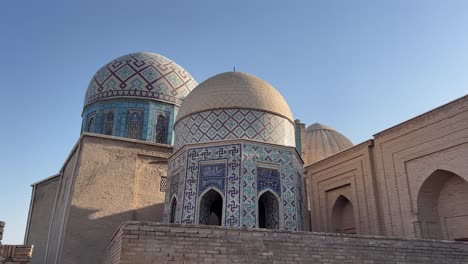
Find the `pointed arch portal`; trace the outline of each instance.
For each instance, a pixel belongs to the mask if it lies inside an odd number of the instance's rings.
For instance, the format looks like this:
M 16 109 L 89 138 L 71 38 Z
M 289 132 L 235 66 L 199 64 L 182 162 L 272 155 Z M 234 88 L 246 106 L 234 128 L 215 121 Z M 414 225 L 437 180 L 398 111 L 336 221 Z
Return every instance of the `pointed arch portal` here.
M 205 193 L 200 200 L 199 224 L 204 225 L 214 225 L 221 226 L 222 221 L 223 203 L 223 199 L 221 194 L 217 190 L 211 189 Z
M 352 203 L 344 195 L 340 195 L 335 202 L 332 211 L 332 225 L 333 227 L 332 231 L 338 233 L 342 233 L 355 234 L 356 230 L 354 218 L 354 209 Z
M 279 229 L 279 204 L 278 200 L 274 194 L 270 191 L 267 191 L 261 195 L 258 200 L 258 206 L 259 228 L 275 229 Z
M 423 183 L 419 191 L 417 200 L 418 212 L 418 222 L 420 226 L 420 233 L 422 238 L 437 239 L 448 239 L 453 240 L 468 241 L 468 207 L 465 202 L 468 201 L 468 182 L 461 177 L 449 171 L 443 170 L 436 170 Z

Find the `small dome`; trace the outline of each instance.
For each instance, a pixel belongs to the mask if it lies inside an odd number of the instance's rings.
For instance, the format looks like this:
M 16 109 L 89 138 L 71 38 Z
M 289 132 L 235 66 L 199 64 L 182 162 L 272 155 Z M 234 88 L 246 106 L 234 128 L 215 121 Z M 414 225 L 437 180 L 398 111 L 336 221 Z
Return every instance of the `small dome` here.
M 182 99 L 198 84 L 193 77 L 180 66 L 162 55 L 148 52 L 138 52 L 119 57 L 102 67 L 93 77 L 88 87 L 85 97 L 85 106 L 99 100 L 118 97 L 126 97 L 150 99 L 165 102 L 176 105 L 180 105 Z
M 191 114 L 214 109 L 226 109 L 233 108 L 258 110 L 272 113 L 286 118 L 293 123 L 293 117 L 290 109 L 284 98 L 276 89 L 266 82 L 252 75 L 239 72 L 227 72 L 219 74 L 208 79 L 200 84 L 187 96 L 178 113 L 176 122 Z
M 328 126 L 318 123 L 316 123 L 309 126 L 306 130 L 304 152 L 305 152 L 304 159 L 305 164 L 310 164 L 326 158 L 353 146 L 353 144 L 350 140 L 340 133 L 336 131 L 332 128 Z

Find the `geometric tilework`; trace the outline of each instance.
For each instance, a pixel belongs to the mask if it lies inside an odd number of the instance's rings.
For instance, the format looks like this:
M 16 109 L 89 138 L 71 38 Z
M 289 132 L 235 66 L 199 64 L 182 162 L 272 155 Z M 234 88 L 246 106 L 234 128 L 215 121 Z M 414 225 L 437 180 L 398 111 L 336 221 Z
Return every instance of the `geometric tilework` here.
M 185 174 L 186 157 L 186 153 L 184 152 L 170 159 L 168 163 L 168 185 L 170 189 L 166 191 L 166 195 L 165 199 L 163 219 L 164 222 L 168 222 L 170 217 L 171 209 L 171 202 L 175 196 L 177 200 L 176 212 L 175 217 L 175 223 L 180 223 L 180 216 L 182 205 L 181 201 L 181 197 L 183 194 L 183 190 Z
M 198 189 L 199 193 L 203 193 L 207 188 L 211 187 L 215 187 L 219 190 L 224 193 L 225 186 L 226 172 L 226 161 L 210 163 L 203 163 L 199 164 L 199 185 Z
M 281 187 L 279 170 L 274 168 L 269 168 L 265 167 L 257 166 L 257 192 L 259 193 L 266 189 L 270 189 L 274 191 L 278 196 L 281 196 Z
M 297 222 L 299 226 L 303 229 L 308 225 L 308 213 L 306 197 L 306 192 L 305 188 L 306 184 L 303 169 L 303 162 L 298 159 L 295 155 L 293 159 L 295 175 L 297 192 L 300 195 L 297 195 L 297 201 L 298 215 L 303 217 L 298 217 Z
M 181 102 L 187 95 L 197 84 L 193 77 L 181 67 L 174 62 L 161 55 L 147 52 L 139 52 L 119 57 L 104 66 L 92 77 L 85 96 L 85 106 L 99 100 L 112 97 L 134 97 L 157 100 L 180 106 Z
M 295 186 L 295 176 L 293 166 L 293 156 L 295 156 L 292 151 L 278 148 L 270 147 L 254 144 L 243 143 L 242 145 L 243 159 L 242 157 L 243 165 L 243 208 L 242 219 L 243 227 L 254 228 L 256 225 L 258 213 L 257 210 L 257 195 L 258 191 L 257 180 L 258 175 L 257 170 L 259 166 L 256 162 L 265 162 L 278 164 L 280 168 L 281 190 L 281 196 L 282 201 L 280 201 L 283 214 L 280 217 L 280 229 L 293 230 L 298 230 L 300 227 L 297 222 L 297 215 L 296 198 L 297 192 Z
M 285 118 L 265 112 L 253 110 L 241 109 L 217 109 L 193 114 L 179 121 L 175 126 L 175 150 L 187 144 L 205 142 L 210 142 L 218 140 L 235 139 L 243 138 L 287 146 L 295 146 L 295 134 L 294 125 Z
M 273 221 L 268 226 L 276 226 L 280 229 L 293 230 L 303 230 L 306 223 L 300 212 L 306 212 L 305 203 L 304 180 L 302 172 L 302 164 L 295 150 L 249 142 L 240 144 L 236 143 L 215 145 L 211 144 L 204 147 L 188 147 L 169 160 L 169 180 L 173 182 L 177 181 L 178 186 L 168 185 L 171 189 L 166 192 L 165 216 L 164 221 L 168 222 L 171 210 L 169 204 L 175 194 L 178 202 L 175 219 L 176 223 L 189 224 L 196 224 L 206 218 L 199 215 L 202 210 L 200 202 L 201 196 L 212 188 L 221 194 L 224 200 L 222 222 L 222 226 L 252 228 L 257 227 L 259 214 L 258 209 L 258 200 L 264 192 L 270 190 L 272 195 L 277 196 L 278 208 L 272 211 L 278 212 L 278 218 L 272 219 L 266 219 Z
M 199 178 L 200 166 L 205 169 L 206 164 L 212 162 L 217 162 L 218 165 L 223 160 L 226 164 L 218 166 L 214 175 L 219 176 L 225 165 L 227 169 L 225 177 L 224 191 L 219 190 L 225 198 L 224 204 L 225 210 L 222 224 L 225 226 L 236 227 L 240 227 L 240 166 L 241 148 L 240 144 L 233 144 L 211 147 L 207 147 L 187 149 L 187 161 L 185 182 L 185 186 L 183 196 L 183 205 L 181 217 L 181 223 L 186 224 L 196 224 L 195 220 L 199 209 L 197 203 L 201 193 L 198 189 L 199 183 Z
M 123 137 L 130 137 L 128 127 L 131 121 L 129 117 L 129 113 L 137 109 L 141 109 L 142 123 L 139 138 L 146 141 L 155 142 L 158 138 L 157 134 L 158 130 L 158 117 L 164 114 L 166 128 L 172 127 L 175 116 L 175 112 L 179 107 L 161 102 L 147 100 L 129 99 L 124 99 L 114 99 L 99 101 L 85 107 L 83 113 L 83 117 L 87 117 L 94 116 L 94 126 L 93 133 Z M 167 129 L 164 136 L 166 141 L 163 144 L 172 144 L 173 140 L 173 129 Z M 87 118 L 83 118 L 83 132 L 87 130 Z M 109 125 L 109 114 L 113 114 L 113 119 Z

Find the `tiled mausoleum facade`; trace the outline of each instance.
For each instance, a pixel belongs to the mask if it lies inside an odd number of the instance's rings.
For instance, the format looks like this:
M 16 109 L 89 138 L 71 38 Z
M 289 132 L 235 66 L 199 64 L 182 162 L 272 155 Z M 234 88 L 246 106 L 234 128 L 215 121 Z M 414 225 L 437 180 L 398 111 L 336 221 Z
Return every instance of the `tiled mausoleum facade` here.
M 169 222 L 187 224 L 205 224 L 247 228 L 264 228 L 290 230 L 308 230 L 304 187 L 303 163 L 295 147 L 295 127 L 290 110 L 282 96 L 269 84 L 253 76 L 244 73 L 230 72 L 217 75 L 200 84 L 194 94 L 189 94 L 181 107 L 175 126 L 175 154 L 169 159 L 169 190 L 166 195 L 165 214 L 164 221 Z M 220 100 L 219 94 L 225 96 L 234 95 L 234 100 Z M 272 106 L 271 101 L 277 102 Z
M 266 206 L 273 206 L 269 212 L 277 211 L 277 215 L 270 214 L 267 218 L 271 223 L 265 226 L 274 229 L 297 230 L 308 230 L 305 197 L 305 182 L 300 158 L 294 148 L 278 146 L 245 140 L 236 140 L 227 144 L 213 144 L 182 148 L 169 162 L 170 188 L 166 193 L 166 201 L 164 222 L 171 222 L 186 224 L 198 224 L 203 223 L 204 209 L 201 204 L 202 199 L 210 190 L 214 190 L 222 196 L 223 208 L 221 225 L 231 227 L 253 228 L 260 227 L 259 218 L 259 199 L 265 194 L 274 200 L 263 205 Z
M 468 241 L 468 95 L 376 134 L 373 138 L 356 145 L 332 127 L 317 123 L 307 126 L 294 118 L 288 104 L 279 92 L 268 83 L 252 75 L 236 72 L 218 74 L 199 84 L 180 66 L 161 55 L 140 51 L 120 57 L 103 66 L 92 78 L 85 96 L 81 136 L 57 174 L 34 184 L 24 243 L 35 246 L 31 264 L 53 264 L 146 263 L 150 261 L 201 262 L 232 262 L 233 257 L 248 263 L 269 263 L 283 260 L 290 263 L 369 261 L 439 263 L 441 250 L 447 263 L 465 263 L 468 244 L 455 241 Z M 420 247 L 428 247 L 428 241 L 406 241 L 421 238 L 457 240 L 435 244 L 453 245 L 452 250 L 442 249 L 434 255 L 431 250 L 421 254 Z M 364 237 L 303 233 L 304 230 L 346 234 L 391 236 L 405 239 Z M 394 258 L 382 257 L 382 247 L 386 247 Z M 208 249 L 202 239 L 223 247 Z M 114 238 L 108 246 L 105 260 L 103 251 L 114 234 Z M 148 221 L 129 224 L 121 224 L 128 221 Z

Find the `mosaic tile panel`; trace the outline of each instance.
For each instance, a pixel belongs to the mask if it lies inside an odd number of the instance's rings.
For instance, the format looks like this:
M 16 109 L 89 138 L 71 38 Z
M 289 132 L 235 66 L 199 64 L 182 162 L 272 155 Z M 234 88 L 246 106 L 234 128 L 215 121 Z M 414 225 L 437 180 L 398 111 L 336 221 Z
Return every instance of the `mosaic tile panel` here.
M 183 198 L 183 206 L 182 210 L 181 223 L 188 224 L 195 224 L 196 215 L 198 210 L 197 205 L 197 200 L 201 194 L 198 189 L 199 183 L 199 168 L 201 164 L 206 164 L 210 161 L 217 164 L 225 160 L 227 169 L 225 188 L 223 194 L 225 198 L 225 209 L 223 226 L 240 227 L 240 168 L 241 148 L 240 144 L 232 144 L 213 147 L 208 147 L 187 149 L 187 159 L 185 183 Z
M 157 54 L 146 52 L 140 52 L 123 56 L 116 59 L 101 68 L 93 77 L 88 87 L 85 97 L 85 106 L 101 99 L 113 97 L 134 97 L 154 99 L 172 104 L 180 105 L 181 102 L 186 96 L 197 84 L 194 78 L 179 65 L 163 56 Z
M 242 198 L 243 204 L 242 221 L 243 227 L 253 228 L 256 227 L 256 219 L 258 215 L 256 211 L 257 189 L 256 183 L 257 173 L 257 162 L 275 163 L 280 165 L 281 193 L 282 203 L 281 205 L 283 214 L 280 218 L 280 229 L 293 230 L 298 230 L 297 220 L 296 195 L 293 161 L 293 155 L 292 151 L 253 144 L 242 144 L 243 148 L 243 189 Z
M 180 218 L 182 206 L 182 202 L 183 190 L 185 174 L 186 156 L 186 152 L 183 152 L 178 155 L 170 159 L 168 163 L 168 181 L 170 189 L 166 191 L 163 218 L 163 222 L 168 222 L 170 215 L 171 211 L 170 204 L 172 202 L 172 198 L 175 196 L 177 200 L 177 204 L 175 218 L 175 223 L 180 223 Z
M 176 138 L 175 143 L 176 150 L 185 145 L 191 143 L 210 142 L 218 140 L 235 139 L 243 138 L 250 139 L 276 144 L 290 146 L 295 146 L 295 132 L 294 125 L 284 118 L 276 115 L 260 111 L 241 109 L 219 109 L 193 114 L 181 120 L 176 124 L 175 129 Z
M 128 113 L 133 109 L 142 109 L 143 122 L 141 139 L 146 141 L 155 142 L 156 138 L 157 122 L 157 118 L 160 114 L 164 114 L 167 118 L 168 125 L 166 141 L 168 145 L 173 143 L 173 129 L 169 129 L 173 126 L 177 106 L 167 104 L 160 102 L 144 101 L 124 99 L 116 99 L 97 102 L 84 108 L 83 116 L 86 117 L 91 113 L 95 113 L 94 133 L 109 135 L 120 137 L 127 137 L 127 129 L 126 125 L 128 120 Z M 114 117 L 111 126 L 107 119 L 109 112 L 113 113 Z M 87 119 L 83 118 L 83 131 L 87 131 Z
M 298 225 L 301 230 L 307 230 L 305 226 L 309 224 L 308 218 L 307 199 L 305 185 L 306 184 L 303 169 L 303 164 L 301 160 L 296 156 L 294 156 L 294 167 L 296 183 L 297 193 L 297 199 L 298 215 L 303 217 L 298 217 Z
M 226 161 L 211 163 L 203 163 L 199 164 L 199 185 L 198 189 L 199 193 L 203 193 L 207 188 L 214 186 L 219 190 L 224 193 L 225 189 L 226 169 Z
M 263 191 L 263 190 L 270 189 L 274 191 L 277 195 L 281 197 L 281 189 L 280 174 L 278 170 L 278 169 L 259 166 L 257 168 L 257 192 L 259 193 Z
M 306 222 L 300 214 L 304 212 L 305 201 L 301 161 L 296 158 L 294 149 L 277 148 L 257 143 L 236 144 L 188 148 L 169 161 L 170 181 L 168 185 L 170 189 L 166 193 L 166 201 L 171 201 L 172 196 L 177 196 L 178 206 L 176 214 L 176 222 L 184 224 L 197 224 L 200 219 L 200 211 L 200 196 L 211 188 L 220 192 L 224 198 L 222 226 L 254 228 L 258 226 L 258 198 L 266 191 L 271 191 L 271 195 L 278 196 L 278 218 L 270 219 L 268 226 L 288 230 L 303 230 L 302 224 Z M 165 204 L 165 216 L 170 214 L 169 204 Z M 176 177 L 178 187 L 173 186 L 172 177 Z M 185 160 L 185 164 L 181 164 Z

